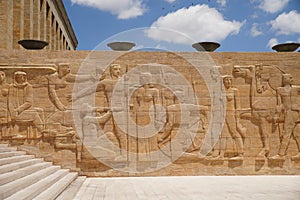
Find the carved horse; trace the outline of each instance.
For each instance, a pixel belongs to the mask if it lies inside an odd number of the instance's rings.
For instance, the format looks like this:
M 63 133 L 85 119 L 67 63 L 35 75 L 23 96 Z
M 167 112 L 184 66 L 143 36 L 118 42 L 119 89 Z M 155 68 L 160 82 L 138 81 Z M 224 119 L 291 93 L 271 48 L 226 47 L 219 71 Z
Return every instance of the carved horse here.
M 271 66 L 253 65 L 247 66 L 234 66 L 233 70 L 233 74 L 236 78 L 240 77 L 245 79 L 246 83 L 250 83 L 250 91 L 249 95 L 250 101 L 250 108 L 248 113 L 246 112 L 241 114 L 241 118 L 249 119 L 258 126 L 263 146 L 263 148 L 258 155 L 260 157 L 264 157 L 269 155 L 269 138 L 270 132 L 274 130 L 274 125 L 273 121 L 276 111 L 276 88 L 281 86 L 281 77 L 282 71 L 275 67 Z

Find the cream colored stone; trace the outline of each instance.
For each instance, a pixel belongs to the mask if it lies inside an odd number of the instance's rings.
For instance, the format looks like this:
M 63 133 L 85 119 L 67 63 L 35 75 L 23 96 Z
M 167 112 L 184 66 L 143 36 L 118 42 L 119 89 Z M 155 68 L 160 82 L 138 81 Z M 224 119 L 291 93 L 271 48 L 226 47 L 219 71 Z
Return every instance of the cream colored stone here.
M 299 174 L 299 150 L 296 142 L 299 134 L 299 114 L 298 107 L 300 79 L 300 55 L 296 53 L 230 53 L 214 52 L 209 54 L 214 61 L 213 67 L 205 64 L 199 53 L 133 52 L 123 53 L 110 51 L 93 52 L 88 63 L 83 61 L 90 52 L 86 51 L 40 51 L 32 52 L 16 50 L 6 51 L 1 49 L 0 70 L 6 74 L 6 84 L 13 86 L 14 72 L 22 70 L 27 73 L 28 84 L 32 85 L 33 95 L 32 107 L 40 108 L 43 112 L 42 123 L 43 130 L 36 132 L 36 124 L 22 124 L 15 138 L 12 133 L 14 125 L 10 116 L 1 121 L 1 141 L 8 141 L 15 146 L 24 145 L 33 153 L 89 176 L 148 176 L 171 175 L 232 175 L 275 174 Z M 221 138 L 226 145 L 223 158 L 214 153 L 201 155 L 199 151 L 207 145 L 207 150 L 219 144 L 202 144 L 207 141 L 209 124 L 213 125 L 210 133 L 217 132 L 222 126 L 221 114 L 226 114 L 225 119 L 226 125 Z M 285 113 L 276 102 L 286 94 L 282 82 L 283 74 L 293 74 L 293 83 L 289 94 L 293 103 L 286 101 L 285 106 L 291 105 L 291 119 L 281 120 Z M 218 89 L 225 90 L 220 75 L 233 75 L 231 90 L 223 96 L 216 93 L 212 100 L 206 84 L 217 83 L 214 92 Z M 143 139 L 139 133 L 146 135 L 141 129 L 152 121 L 157 130 L 152 139 Z M 184 106 L 179 90 L 186 95 L 195 94 L 195 105 Z M 221 106 L 211 112 L 211 107 L 217 105 L 218 101 L 226 103 L 225 99 L 239 99 L 240 104 L 227 105 L 226 109 Z M 282 147 L 285 158 L 273 157 L 280 151 L 282 133 L 286 133 L 286 140 L 290 139 L 290 144 Z M 7 86 L 2 86 L 1 101 L 15 102 L 18 98 L 5 95 L 8 91 Z M 211 69 L 218 65 L 219 74 L 209 82 L 205 82 L 203 75 L 211 77 Z M 117 82 L 125 89 L 116 88 L 118 104 L 111 106 L 111 98 Z M 207 74 L 199 74 L 195 68 L 198 63 L 208 67 Z M 235 146 L 242 141 L 243 157 L 235 157 L 239 152 Z M 173 69 L 185 78 L 190 86 L 186 87 L 180 77 L 169 69 Z M 130 73 L 135 68 L 142 65 L 146 66 L 136 73 Z M 287 132 L 287 122 L 293 123 L 292 132 Z M 228 127 L 237 130 L 235 135 L 227 131 Z M 141 82 L 141 75 L 148 71 L 148 76 Z M 74 116 L 79 120 L 83 124 L 74 124 Z M 119 66 L 115 74 L 110 66 Z M 84 102 L 87 97 L 97 102 L 93 105 L 92 101 Z M 130 113 L 117 118 L 119 113 Z M 133 126 L 126 128 L 130 119 Z M 95 146 L 90 152 L 87 145 Z M 172 158 L 174 154 L 182 155 L 178 158 Z M 176 137 L 179 142 L 170 143 Z M 211 121 L 213 115 L 219 120 Z M 234 97 L 238 90 L 239 98 Z M 167 67 L 165 71 L 159 70 Z M 6 112 L 10 114 L 8 107 Z M 184 118 L 180 119 L 181 114 Z

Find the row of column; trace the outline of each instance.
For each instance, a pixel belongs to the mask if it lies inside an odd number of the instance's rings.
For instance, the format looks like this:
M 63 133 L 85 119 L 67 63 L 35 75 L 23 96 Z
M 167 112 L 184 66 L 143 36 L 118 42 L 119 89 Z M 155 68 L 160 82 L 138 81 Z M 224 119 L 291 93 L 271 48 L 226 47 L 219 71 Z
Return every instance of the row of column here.
M 18 43 L 19 40 L 24 39 L 30 39 L 43 40 L 48 42 L 50 44 L 45 48 L 53 50 L 69 50 L 71 49 L 62 30 L 51 9 L 47 0 L 12 0 L 6 1 L 0 1 L 0 9 L 4 11 L 3 16 L 0 15 L 0 22 L 4 29 L 8 29 L 0 32 L 0 36 L 1 42 L 0 47 L 11 49 L 11 48 L 16 49 L 22 48 Z

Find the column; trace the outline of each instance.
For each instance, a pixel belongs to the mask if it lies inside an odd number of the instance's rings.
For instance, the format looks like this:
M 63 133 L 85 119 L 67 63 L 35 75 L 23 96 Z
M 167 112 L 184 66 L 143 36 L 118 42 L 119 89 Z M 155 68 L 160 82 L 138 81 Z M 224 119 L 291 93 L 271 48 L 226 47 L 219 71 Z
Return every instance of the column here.
M 41 22 L 40 27 L 40 39 L 48 42 L 50 41 L 47 41 L 47 33 L 46 35 L 47 27 L 47 18 L 46 5 L 46 1 L 44 0 L 41 1 L 41 5 L 40 16 L 41 16 L 40 21 Z
M 31 27 L 30 17 L 31 13 L 30 15 L 31 8 L 30 10 L 31 6 L 31 0 L 25 0 L 24 3 L 24 23 L 23 21 L 24 25 L 24 31 L 23 35 L 24 39 L 31 39 L 30 34 L 30 25 Z
M 21 17 L 20 15 L 21 1 L 19 0 L 14 0 L 13 3 L 14 4 L 13 7 L 13 38 L 11 39 L 13 39 L 12 43 L 13 41 L 12 47 L 13 45 L 13 49 L 18 49 L 20 48 L 20 44 L 19 46 L 18 42 L 20 39 L 20 21 Z
M 21 0 L 20 5 L 20 39 L 24 39 L 24 13 L 25 3 L 24 1 L 26 0 Z
M 52 43 L 51 48 L 53 50 L 55 50 L 57 45 L 56 44 L 57 39 L 56 34 L 57 24 L 55 19 L 53 15 L 53 13 L 51 14 L 52 18 L 52 28 L 51 33 L 52 31 L 51 40 Z
M 33 24 L 33 39 L 35 39 L 39 40 L 40 38 L 40 0 L 33 0 L 33 22 L 32 20 Z
M 29 28 L 29 39 L 33 39 L 33 29 L 34 25 L 33 20 L 33 0 L 26 0 L 30 2 L 29 7 L 29 17 L 30 21 Z
M 56 50 L 60 50 L 60 43 L 61 45 L 60 40 L 60 28 L 57 22 L 56 27 L 57 25 L 56 38 Z
M 51 48 L 52 42 L 52 20 L 51 22 L 52 17 L 52 13 L 49 6 L 47 1 L 45 1 L 46 7 L 46 41 L 49 43 L 47 47 L 46 45 L 46 49 L 53 49 Z

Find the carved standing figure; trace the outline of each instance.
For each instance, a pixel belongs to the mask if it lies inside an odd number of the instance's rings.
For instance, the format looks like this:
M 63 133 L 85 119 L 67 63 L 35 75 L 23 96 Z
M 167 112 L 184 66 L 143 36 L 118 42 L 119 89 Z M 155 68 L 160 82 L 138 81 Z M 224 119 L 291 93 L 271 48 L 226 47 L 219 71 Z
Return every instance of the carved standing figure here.
M 300 132 L 294 131 L 296 126 L 299 126 L 300 120 L 300 105 L 299 98 L 296 97 L 300 94 L 300 86 L 293 86 L 292 84 L 293 80 L 293 76 L 290 74 L 282 74 L 282 87 L 277 88 L 277 103 L 279 114 L 284 118 L 283 125 L 283 130 L 281 134 L 281 142 L 278 154 L 272 157 L 272 159 L 282 158 L 286 155 L 289 143 L 292 135 L 293 135 L 298 147 L 298 154 L 293 158 L 300 157 Z M 276 115 L 275 118 L 276 123 L 280 117 Z
M 236 156 L 231 158 L 232 159 L 239 159 L 243 158 L 244 151 L 243 142 L 243 136 L 241 132 L 238 127 L 239 125 L 239 119 L 240 105 L 240 101 L 239 90 L 236 88 L 232 87 L 232 76 L 228 75 L 224 75 L 226 76 L 223 76 L 223 81 L 226 98 L 226 109 L 225 126 L 234 141 L 236 148 Z M 220 157 L 224 157 L 224 148 L 220 148 Z
M 144 158 L 139 158 L 140 160 L 149 161 L 150 159 L 150 152 L 158 149 L 156 133 L 154 136 L 140 130 L 139 129 L 140 126 L 145 126 L 151 123 L 151 117 L 154 117 L 154 121 L 155 125 L 160 121 L 159 113 L 157 111 L 156 105 L 160 104 L 159 90 L 156 88 L 154 86 L 151 82 L 152 77 L 151 73 L 145 72 L 140 75 L 139 79 L 141 86 L 134 92 L 133 97 L 133 111 L 136 113 L 135 118 L 137 126 L 137 153 L 141 153 L 147 156 Z M 153 106 L 153 110 L 149 109 Z
M 96 92 L 103 92 L 105 97 L 106 101 L 104 106 L 110 107 L 110 110 L 116 110 L 113 108 L 111 108 L 111 99 L 114 88 L 116 84 L 120 79 L 121 71 L 121 66 L 118 64 L 111 64 L 109 67 L 109 77 L 106 77 L 103 79 L 100 78 L 98 83 L 96 89 L 93 87 L 88 87 L 80 91 L 76 94 L 73 94 L 73 98 L 72 100 L 75 101 L 78 99 L 83 98 L 84 96 L 92 94 Z M 126 149 L 127 147 L 127 139 L 126 135 L 121 132 L 115 124 L 113 117 L 112 115 L 110 118 L 105 124 L 103 128 L 106 135 L 112 140 L 117 140 L 118 146 L 119 144 L 120 149 Z M 69 99 L 70 101 L 72 99 L 70 97 Z
M 225 146 L 223 139 L 222 137 L 221 139 L 221 134 L 223 127 L 223 121 L 225 114 L 224 96 L 219 93 L 215 91 L 218 91 L 223 90 L 223 85 L 222 74 L 223 70 L 222 66 L 213 66 L 210 70 L 210 75 L 213 82 L 215 88 L 212 91 L 212 107 L 215 109 L 212 111 L 212 115 L 215 120 L 212 121 L 212 127 L 209 134 L 210 134 L 210 144 L 207 145 L 209 149 L 207 157 L 208 158 L 212 157 L 216 158 L 220 158 L 222 159 L 224 155 L 220 155 L 221 151 L 220 148 Z M 206 155 L 202 155 L 200 151 L 199 157 L 202 158 L 206 157 Z
M 8 95 L 9 85 L 6 81 L 6 76 L 5 72 L 1 71 L 0 72 L 0 134 L 0 138 L 4 136 L 7 136 L 8 117 Z

